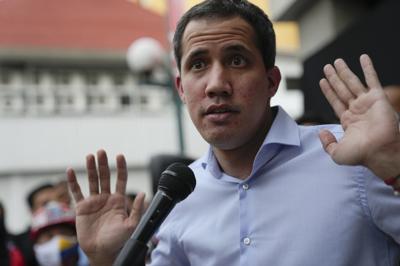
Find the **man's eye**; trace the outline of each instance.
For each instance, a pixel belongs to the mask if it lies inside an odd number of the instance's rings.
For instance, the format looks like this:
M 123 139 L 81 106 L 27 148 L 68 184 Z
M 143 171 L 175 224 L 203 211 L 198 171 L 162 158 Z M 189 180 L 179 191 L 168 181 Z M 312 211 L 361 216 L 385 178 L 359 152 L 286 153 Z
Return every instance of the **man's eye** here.
M 205 63 L 203 61 L 198 60 L 194 61 L 191 65 L 191 69 L 195 70 L 199 70 L 205 67 Z
M 246 63 L 246 61 L 244 57 L 240 55 L 236 55 L 232 57 L 231 64 L 233 66 L 244 66 Z

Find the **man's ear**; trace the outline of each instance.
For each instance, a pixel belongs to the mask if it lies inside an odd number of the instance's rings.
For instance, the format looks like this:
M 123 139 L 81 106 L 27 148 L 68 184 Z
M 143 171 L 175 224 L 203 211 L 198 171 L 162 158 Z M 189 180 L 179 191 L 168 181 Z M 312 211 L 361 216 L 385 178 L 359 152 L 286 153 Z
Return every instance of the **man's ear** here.
M 175 87 L 178 93 L 180 98 L 183 103 L 186 103 L 185 98 L 184 92 L 183 89 L 181 80 L 180 75 L 177 75 L 175 79 Z
M 268 88 L 270 97 L 274 96 L 276 93 L 278 89 L 281 79 L 281 74 L 279 68 L 276 66 L 273 67 L 267 70 L 267 74 L 266 72 L 269 82 L 269 86 Z

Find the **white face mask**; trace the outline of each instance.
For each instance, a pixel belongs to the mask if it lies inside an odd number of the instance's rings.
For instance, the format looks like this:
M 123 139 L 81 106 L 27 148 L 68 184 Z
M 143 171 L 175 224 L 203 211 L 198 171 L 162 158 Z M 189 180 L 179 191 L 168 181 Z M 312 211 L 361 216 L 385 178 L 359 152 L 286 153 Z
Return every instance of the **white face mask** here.
M 62 261 L 73 256 L 78 256 L 78 246 L 76 238 L 72 237 L 54 236 L 51 240 L 42 244 L 35 244 L 34 249 L 35 255 L 38 262 L 41 266 L 62 266 Z

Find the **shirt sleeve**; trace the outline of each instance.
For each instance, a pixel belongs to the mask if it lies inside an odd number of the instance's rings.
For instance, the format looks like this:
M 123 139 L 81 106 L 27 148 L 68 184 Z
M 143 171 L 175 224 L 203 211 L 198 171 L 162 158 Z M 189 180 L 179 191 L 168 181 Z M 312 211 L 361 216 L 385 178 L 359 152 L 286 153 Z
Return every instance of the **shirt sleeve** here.
M 365 202 L 367 206 L 372 220 L 375 225 L 382 231 L 393 238 L 400 245 L 400 196 L 395 196 L 393 188 L 387 185 L 379 178 L 375 176 L 369 171 L 366 170 L 364 175 L 365 185 Z

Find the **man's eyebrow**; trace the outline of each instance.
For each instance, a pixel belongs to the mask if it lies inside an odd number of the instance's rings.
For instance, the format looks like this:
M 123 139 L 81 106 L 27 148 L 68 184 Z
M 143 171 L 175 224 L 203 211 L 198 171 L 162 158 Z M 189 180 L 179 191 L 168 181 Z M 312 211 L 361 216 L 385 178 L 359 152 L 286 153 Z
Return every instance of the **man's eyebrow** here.
M 209 52 L 205 49 L 198 48 L 200 49 L 196 49 L 192 51 L 187 55 L 187 59 L 190 60 L 192 58 L 198 57 L 204 55 L 208 53 Z
M 247 47 L 243 45 L 239 44 L 232 44 L 234 45 L 230 45 L 224 48 L 224 50 L 229 52 L 233 51 L 240 52 L 249 52 L 249 48 L 248 50 Z

